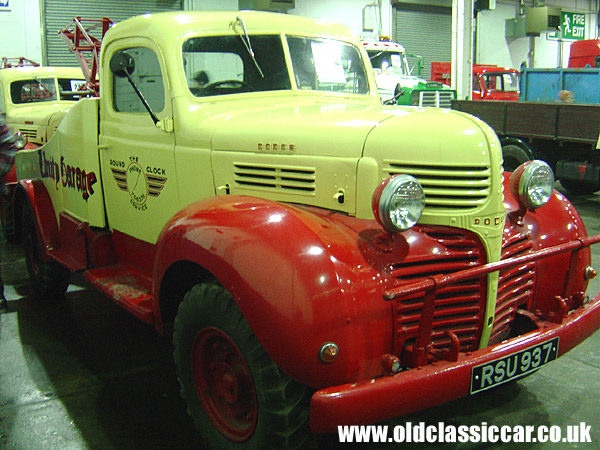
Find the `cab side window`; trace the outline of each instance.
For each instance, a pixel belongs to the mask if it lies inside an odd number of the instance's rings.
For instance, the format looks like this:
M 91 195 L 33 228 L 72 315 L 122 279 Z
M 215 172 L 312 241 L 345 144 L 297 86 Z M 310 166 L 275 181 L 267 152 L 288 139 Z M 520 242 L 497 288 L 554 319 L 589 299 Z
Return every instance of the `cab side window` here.
M 163 82 L 163 78 L 157 55 L 151 49 L 143 47 L 134 47 L 122 50 L 131 56 L 135 62 L 135 66 L 131 77 L 147 102 L 155 113 L 162 111 L 165 105 L 165 95 Z M 113 74 L 113 105 L 115 110 L 119 112 L 136 112 L 145 113 L 147 112 L 143 104 L 126 77 L 119 77 Z

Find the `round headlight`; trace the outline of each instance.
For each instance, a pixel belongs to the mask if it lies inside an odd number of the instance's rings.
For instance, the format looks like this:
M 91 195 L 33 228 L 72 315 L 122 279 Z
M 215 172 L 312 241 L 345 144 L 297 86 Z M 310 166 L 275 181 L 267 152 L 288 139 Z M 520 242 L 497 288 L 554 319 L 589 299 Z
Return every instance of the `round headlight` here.
M 413 176 L 402 174 L 388 178 L 379 185 L 375 191 L 372 198 L 372 207 L 374 215 L 380 225 L 386 230 L 390 232 L 404 231 L 414 226 L 420 218 L 424 209 L 425 203 L 425 196 L 421 185 Z
M 22 133 L 18 132 L 15 137 L 15 146 L 18 150 L 22 149 L 26 146 L 28 141 L 26 136 Z
M 553 172 L 549 165 L 543 161 L 537 160 L 533 160 L 521 164 L 513 173 L 510 178 L 510 187 L 513 194 L 524 208 L 529 209 L 536 209 L 547 203 L 551 199 L 555 179 Z

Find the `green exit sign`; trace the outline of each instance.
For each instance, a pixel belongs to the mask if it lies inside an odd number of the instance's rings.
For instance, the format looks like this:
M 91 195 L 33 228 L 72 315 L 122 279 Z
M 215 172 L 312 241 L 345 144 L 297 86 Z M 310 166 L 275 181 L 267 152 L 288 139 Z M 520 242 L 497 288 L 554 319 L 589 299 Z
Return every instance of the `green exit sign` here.
M 550 33 L 548 34 L 548 38 L 553 39 L 557 39 L 559 38 L 571 40 L 583 40 L 585 37 L 585 14 L 580 13 L 568 12 L 563 11 L 561 14 L 560 32 Z

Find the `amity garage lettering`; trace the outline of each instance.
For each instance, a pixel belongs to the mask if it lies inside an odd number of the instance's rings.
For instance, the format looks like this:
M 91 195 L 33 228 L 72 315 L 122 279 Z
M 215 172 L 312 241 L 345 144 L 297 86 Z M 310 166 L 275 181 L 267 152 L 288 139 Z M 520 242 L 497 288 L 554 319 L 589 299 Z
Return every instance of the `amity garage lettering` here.
M 97 182 L 97 178 L 94 172 L 88 172 L 78 167 L 71 166 L 65 163 L 65 159 L 62 155 L 58 164 L 53 157 L 47 158 L 44 151 L 38 151 L 39 166 L 42 178 L 52 179 L 56 185 L 57 190 L 61 181 L 64 188 L 73 189 L 82 192 L 82 197 L 86 202 L 90 196 L 94 194 L 94 190 L 92 186 Z

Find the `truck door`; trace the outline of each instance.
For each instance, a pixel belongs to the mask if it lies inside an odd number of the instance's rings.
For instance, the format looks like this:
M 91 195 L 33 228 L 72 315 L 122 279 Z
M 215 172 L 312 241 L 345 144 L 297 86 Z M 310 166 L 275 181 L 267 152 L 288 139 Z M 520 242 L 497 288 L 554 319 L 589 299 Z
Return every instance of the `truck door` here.
M 180 208 L 175 175 L 174 144 L 174 133 L 158 129 L 128 79 L 111 73 L 108 64 L 104 64 L 101 97 L 100 154 L 107 217 L 109 228 L 150 243 L 155 243 L 162 226 Z M 144 39 L 128 40 L 126 46 L 118 42 L 103 49 L 106 57 L 102 61 L 110 61 L 115 52 L 126 52 L 135 61 L 131 78 L 159 120 L 172 120 L 172 108 L 164 62 L 160 53 L 153 43 Z

